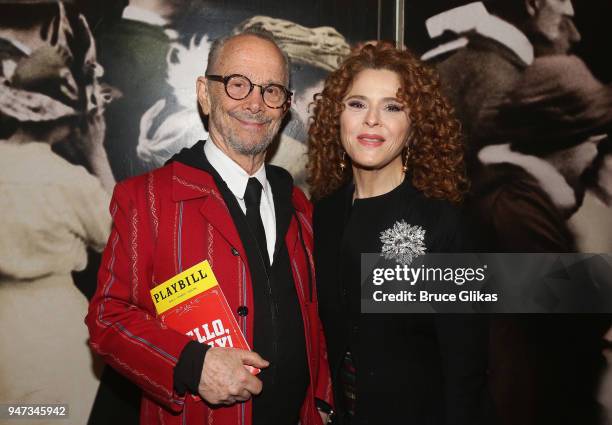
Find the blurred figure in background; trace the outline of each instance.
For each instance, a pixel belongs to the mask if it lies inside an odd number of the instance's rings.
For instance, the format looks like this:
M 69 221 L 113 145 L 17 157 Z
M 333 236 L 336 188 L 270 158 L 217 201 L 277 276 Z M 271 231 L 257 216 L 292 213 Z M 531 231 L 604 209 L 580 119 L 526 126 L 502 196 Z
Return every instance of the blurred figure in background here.
M 179 42 L 172 42 L 167 58 L 167 83 L 171 88 L 170 92 L 162 96 L 157 96 L 157 100 L 142 116 L 140 120 L 140 127 L 136 149 L 138 157 L 147 169 L 151 170 L 162 166 L 175 154 L 184 148 L 190 148 L 196 141 L 206 139 L 208 135 L 198 109 L 197 97 L 193 88 L 194 82 L 202 73 L 205 68 L 210 46 L 210 39 L 205 35 L 198 39 L 192 38 L 187 47 Z
M 491 139 L 498 143 L 486 146 L 478 152 L 479 167 L 473 178 L 472 205 L 487 241 L 485 249 L 491 252 L 579 252 L 575 232 L 567 221 L 582 207 L 588 187 L 595 185 L 605 192 L 606 158 L 609 154 L 607 133 L 612 125 L 612 90 L 596 80 L 579 58 L 567 55 L 552 55 L 538 58 L 526 69 L 512 93 L 508 94 L 493 114 L 490 122 L 499 122 L 498 131 L 491 131 Z M 603 336 L 610 324 L 609 316 L 581 315 L 499 318 L 494 321 L 491 337 L 491 379 L 493 391 L 503 424 L 600 424 L 602 412 L 596 398 L 598 382 L 606 362 L 601 353 Z M 580 292 L 585 311 L 602 312 L 599 302 L 611 296 L 588 280 Z M 572 343 L 559 344 L 560 340 Z
M 110 216 L 107 209 L 114 181 L 103 146 L 105 127 L 103 112 L 110 95 L 97 82 L 103 71 L 96 61 L 94 43 L 86 21 L 73 10 L 67 10 L 63 3 L 42 1 L 23 4 L 3 3 L 0 7 L 0 45 L 2 49 L 2 69 L 0 75 L 0 220 L 3 224 L 0 228 L 0 323 L 0 403 L 57 403 L 68 404 L 71 423 L 86 423 L 98 384 L 94 359 L 86 343 L 88 336 L 83 320 L 87 310 L 87 300 L 74 285 L 71 272 L 87 267 L 87 247 L 101 251 L 110 231 Z M 67 144 L 88 169 L 72 164 L 51 150 L 61 144 Z
M 171 89 L 167 82 L 167 57 L 172 39 L 176 37 L 176 33 L 168 29 L 188 0 L 129 0 L 128 5 L 123 11 L 121 19 L 105 19 L 95 30 L 95 36 L 99 53 L 99 59 L 105 70 L 104 81 L 119 89 L 124 96 L 109 107 L 107 114 L 108 130 L 105 145 L 115 178 L 120 181 L 151 169 L 138 158 L 136 150 L 140 128 L 140 118 L 160 97 L 171 93 Z
M 490 0 L 462 5 L 432 17 L 425 22 L 431 37 L 454 37 L 426 54 L 424 58 L 436 63 L 445 90 L 456 110 L 465 131 L 472 182 L 472 205 L 486 240 L 484 249 L 493 252 L 575 252 L 579 250 L 576 236 L 582 232 L 567 222 L 582 205 L 589 183 L 588 175 L 605 174 L 605 139 L 612 113 L 610 90 L 594 79 L 582 60 L 569 53 L 581 37 L 573 22 L 574 11 L 572 0 L 507 1 Z M 598 377 L 604 363 L 601 353 L 602 336 L 609 324 L 609 318 L 584 316 L 518 317 L 494 320 L 491 334 L 491 384 L 501 423 L 526 425 L 546 423 L 567 424 L 598 424 L 601 413 L 595 397 Z M 590 215 L 588 226 L 600 233 L 606 227 L 599 218 Z
M 445 93 L 450 99 L 462 123 L 468 149 L 468 161 L 472 162 L 479 147 L 496 142 L 491 137 L 491 130 L 503 131 L 499 124 L 483 115 L 483 111 L 496 109 L 506 94 L 512 90 L 523 73 L 536 57 L 551 54 L 568 54 L 573 44 L 580 40 L 580 36 L 572 21 L 574 11 L 570 0 L 513 1 L 502 0 L 491 0 L 483 2 L 475 2 L 444 12 L 429 19 L 426 23 L 431 37 L 452 33 L 457 37 L 426 53 L 423 58 L 436 63 Z

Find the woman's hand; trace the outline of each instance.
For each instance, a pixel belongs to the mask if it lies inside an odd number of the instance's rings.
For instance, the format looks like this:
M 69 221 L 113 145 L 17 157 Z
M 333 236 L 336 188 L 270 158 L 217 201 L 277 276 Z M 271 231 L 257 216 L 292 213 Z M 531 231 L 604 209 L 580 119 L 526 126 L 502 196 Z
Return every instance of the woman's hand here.
M 82 135 L 80 145 L 90 165 L 93 172 L 100 180 L 104 188 L 111 194 L 115 184 L 115 182 L 104 146 L 104 142 L 106 131 L 106 125 L 104 116 L 101 112 L 95 111 L 87 115 L 86 120 L 85 130 Z

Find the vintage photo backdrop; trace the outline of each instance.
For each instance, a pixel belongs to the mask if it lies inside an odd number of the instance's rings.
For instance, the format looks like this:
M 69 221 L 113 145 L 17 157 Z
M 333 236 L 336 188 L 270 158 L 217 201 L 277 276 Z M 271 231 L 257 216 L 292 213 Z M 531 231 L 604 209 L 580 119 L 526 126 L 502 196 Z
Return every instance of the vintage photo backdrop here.
M 612 140 L 612 66 L 608 58 L 606 44 L 610 37 L 609 21 L 612 16 L 612 3 L 603 0 L 585 1 L 555 0 L 533 1 L 485 0 L 478 2 L 455 0 L 405 1 L 405 44 L 438 70 L 443 90 L 454 107 L 463 127 L 471 186 L 466 208 L 478 224 L 475 237 L 480 240 L 480 248 L 490 252 L 612 252 Z M 560 315 L 549 317 L 491 317 L 489 361 L 489 387 L 499 424 L 564 423 L 609 424 L 612 419 L 612 379 L 609 365 L 612 355 L 609 350 L 602 350 L 605 338 L 612 341 L 610 315 Z M 551 284 L 552 292 L 563 289 L 563 276 Z
M 0 103 L 0 192 L 2 199 L 0 241 L 0 289 L 2 302 L 0 336 L 0 403 L 15 402 L 68 403 L 71 423 L 138 423 L 139 392 L 136 387 L 94 359 L 87 346 L 87 332 L 83 323 L 88 301 L 95 287 L 99 256 L 110 231 L 109 199 L 114 183 L 162 165 L 173 154 L 207 136 L 194 96 L 196 78 L 204 74 L 209 46 L 213 38 L 254 26 L 271 32 L 291 59 L 291 88 L 294 93 L 291 108 L 269 160 L 290 170 L 297 184 L 305 187 L 304 175 L 308 106 L 326 76 L 349 53 L 351 44 L 376 38 L 378 29 L 378 1 L 316 1 L 312 2 L 156 0 L 95 1 L 5 0 L 0 1 L 1 98 Z
M 559 215 L 556 230 L 564 235 L 563 246 L 587 252 L 611 252 L 612 238 L 610 129 L 612 66 L 607 58 L 612 6 L 605 0 L 573 2 L 572 26 L 580 34 L 566 50 L 523 62 L 510 59 L 522 71 L 511 78 L 525 79 L 513 103 L 491 89 L 476 97 L 487 107 L 470 116 L 474 104 L 462 106 L 469 92 L 452 93 L 452 88 L 470 74 L 476 80 L 488 72 L 469 63 L 455 76 L 451 56 L 468 48 L 467 39 L 493 37 L 499 21 L 486 21 L 480 6 L 468 13 L 455 9 L 471 2 L 452 0 L 362 1 L 226 1 L 164 0 L 96 1 L 0 0 L 0 47 L 2 94 L 0 101 L 0 222 L 0 292 L 3 307 L 0 311 L 0 402 L 69 402 L 72 423 L 86 423 L 93 407 L 90 423 L 137 423 L 139 393 L 133 386 L 102 366 L 89 354 L 83 322 L 87 300 L 94 288 L 99 253 L 107 238 L 110 221 L 107 205 L 113 183 L 162 165 L 172 154 L 206 136 L 195 98 L 195 79 L 204 73 L 207 52 L 214 37 L 256 25 L 273 33 L 292 60 L 293 105 L 269 159 L 289 169 L 297 183 L 305 187 L 304 172 L 309 105 L 327 75 L 358 41 L 393 38 L 403 32 L 405 44 L 440 70 L 466 130 L 471 162 L 504 165 L 507 150 L 481 150 L 523 140 L 523 152 L 539 159 L 533 167 L 514 157 L 514 164 L 538 176 L 539 189 L 555 194 L 542 211 Z M 571 164 L 575 158 L 588 173 L 589 179 L 574 178 L 581 188 L 566 200 L 565 182 L 556 173 L 538 175 L 545 161 L 539 150 L 530 151 L 526 138 L 535 135 L 560 148 L 574 147 L 559 159 Z M 404 10 L 403 27 L 398 32 L 396 11 Z M 486 178 L 474 172 L 474 188 Z M 483 1 L 485 11 L 500 0 Z M 53 373 L 40 375 L 42 365 Z M 521 224 L 512 218 L 507 228 Z
M 577 249 L 583 252 L 612 252 L 612 223 L 610 165 L 611 160 L 609 135 L 612 117 L 612 64 L 609 60 L 606 45 L 611 35 L 609 20 L 612 15 L 612 4 L 604 0 L 584 1 L 545 1 L 572 14 L 561 27 L 557 49 L 547 45 L 542 36 L 528 35 L 536 46 L 536 66 L 529 67 L 513 50 L 522 44 L 521 35 L 508 28 L 507 24 L 520 19 L 525 7 L 522 1 L 487 0 L 480 2 L 461 0 L 405 1 L 405 44 L 437 68 L 448 95 L 454 103 L 467 135 L 466 141 L 473 156 L 477 154 L 475 145 L 507 142 L 520 137 L 524 144 L 541 145 L 573 137 L 577 140 L 597 139 L 598 154 L 591 162 L 600 169 L 593 169 L 588 183 L 579 192 L 574 206 L 569 207 L 566 214 Z M 523 104 L 505 122 L 517 127 L 515 134 L 503 134 L 503 127 L 494 135 L 488 131 L 500 124 L 494 116 L 484 117 L 486 107 L 494 108 L 504 99 L 491 99 L 505 95 L 524 96 Z M 482 56 L 464 54 L 469 40 L 479 45 L 474 51 L 497 51 L 504 60 L 478 63 Z M 513 81 L 529 68 L 525 82 Z M 560 189 L 558 185 L 543 177 L 551 190 Z M 566 158 L 581 153 L 577 150 L 566 154 Z M 496 10 L 507 18 L 497 19 Z M 485 18 L 483 14 L 494 15 L 493 19 Z M 461 68 L 460 60 L 466 60 L 465 67 Z M 556 26 L 553 19 L 547 25 Z M 482 42 L 492 44 L 483 48 Z M 547 79 L 548 87 L 542 84 Z

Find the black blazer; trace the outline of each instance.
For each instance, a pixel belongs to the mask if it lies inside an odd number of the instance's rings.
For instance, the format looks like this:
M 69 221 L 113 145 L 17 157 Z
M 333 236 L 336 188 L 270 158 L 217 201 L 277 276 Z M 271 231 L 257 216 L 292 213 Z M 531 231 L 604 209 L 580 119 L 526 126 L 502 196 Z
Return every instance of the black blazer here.
M 343 234 L 351 206 L 353 188 L 350 184 L 315 204 L 313 221 L 315 240 L 315 257 L 320 314 L 327 340 L 328 354 L 340 424 L 343 419 L 343 398 L 339 377 L 342 361 L 350 341 L 358 341 L 358 358 L 356 362 L 358 399 L 356 417 L 356 423 L 383 424 L 452 425 L 482 423 L 483 405 L 488 398 L 486 390 L 487 324 L 482 318 L 474 316 L 444 315 L 359 315 L 356 321 L 351 314 L 358 306 L 351 306 L 347 300 L 354 300 L 340 278 Z M 393 198 L 395 202 L 372 219 L 373 226 L 386 216 L 388 220 L 404 219 L 409 224 L 422 226 L 426 231 L 425 243 L 428 252 L 459 252 L 464 244 L 459 210 L 447 202 L 427 198 L 406 181 L 400 187 L 401 193 Z

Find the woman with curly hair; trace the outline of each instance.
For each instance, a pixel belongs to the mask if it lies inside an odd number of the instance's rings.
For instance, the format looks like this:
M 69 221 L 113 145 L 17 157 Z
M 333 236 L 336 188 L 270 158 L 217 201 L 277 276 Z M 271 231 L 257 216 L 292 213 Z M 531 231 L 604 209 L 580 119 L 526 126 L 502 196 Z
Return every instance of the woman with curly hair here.
M 309 183 L 315 203 L 314 218 L 315 250 L 320 313 L 326 335 L 339 421 L 352 424 L 475 424 L 481 421 L 481 410 L 486 378 L 486 324 L 476 317 L 425 315 L 360 315 L 360 253 L 381 252 L 381 232 L 403 222 L 424 231 L 423 249 L 427 252 L 460 252 L 466 247 L 459 205 L 468 187 L 459 125 L 449 105 L 440 93 L 438 80 L 433 71 L 408 52 L 380 43 L 365 46 L 351 55 L 337 70 L 328 76 L 323 92 L 315 97 L 314 120 L 309 131 Z

